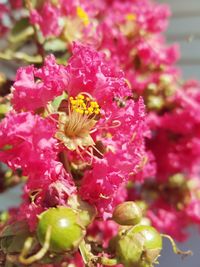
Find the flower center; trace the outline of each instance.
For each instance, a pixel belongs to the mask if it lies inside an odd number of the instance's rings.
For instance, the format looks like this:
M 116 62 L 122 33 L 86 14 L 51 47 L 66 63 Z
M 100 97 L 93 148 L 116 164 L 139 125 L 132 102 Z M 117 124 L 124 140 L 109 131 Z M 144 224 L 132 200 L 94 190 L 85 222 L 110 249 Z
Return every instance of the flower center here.
M 83 94 L 79 94 L 79 95 L 75 97 L 76 98 L 70 97 L 71 110 L 76 111 L 76 112 L 85 115 L 90 115 L 94 114 L 98 115 L 100 113 L 100 109 L 98 104 L 95 100 L 94 102 L 90 97 L 87 96 L 86 98 Z
M 97 118 L 100 113 L 100 108 L 97 102 L 93 100 L 89 95 L 80 94 L 74 98 L 75 97 L 70 97 L 68 103 L 68 112 L 59 112 L 58 130 L 56 134 L 56 138 L 60 140 L 67 148 L 71 150 L 75 150 L 79 147 L 83 149 L 85 147 L 94 146 L 95 144 L 91 136 L 91 132 L 95 130 L 94 127 L 97 122 L 98 118 Z
M 68 17 L 64 19 L 64 26 L 62 34 L 62 38 L 70 43 L 71 43 L 74 41 L 81 40 L 83 37 L 83 32 L 85 28 L 89 26 L 90 22 L 90 19 L 87 13 L 82 8 L 78 6 L 76 10 L 76 16 L 68 16 Z

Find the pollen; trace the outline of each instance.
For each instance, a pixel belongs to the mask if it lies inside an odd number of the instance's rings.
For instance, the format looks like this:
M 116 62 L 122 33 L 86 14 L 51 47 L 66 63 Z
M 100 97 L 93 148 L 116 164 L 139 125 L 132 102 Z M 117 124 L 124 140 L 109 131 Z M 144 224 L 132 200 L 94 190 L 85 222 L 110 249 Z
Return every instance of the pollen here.
M 88 15 L 87 14 L 81 7 L 77 7 L 76 12 L 78 17 L 81 19 L 85 26 L 88 26 L 90 22 L 89 19 Z
M 86 97 L 82 94 L 79 94 L 79 95 L 74 98 L 75 97 L 70 97 L 71 110 L 81 114 L 84 115 L 98 115 L 100 112 L 100 108 L 97 102 L 92 99 L 88 97 Z
M 126 19 L 129 21 L 135 21 L 136 19 L 136 14 L 132 13 L 130 13 L 126 15 Z

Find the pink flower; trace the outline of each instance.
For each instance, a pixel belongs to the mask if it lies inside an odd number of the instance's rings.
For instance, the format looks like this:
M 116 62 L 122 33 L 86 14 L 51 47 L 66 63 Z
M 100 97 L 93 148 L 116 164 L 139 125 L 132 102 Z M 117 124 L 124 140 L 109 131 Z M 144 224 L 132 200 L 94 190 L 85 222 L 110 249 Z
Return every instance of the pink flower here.
M 180 241 L 184 241 L 187 237 L 188 235 L 186 232 L 186 228 L 189 224 L 189 221 L 186 219 L 184 211 L 178 211 L 174 208 L 167 204 L 160 199 L 150 207 L 147 214 L 151 221 L 153 226 L 157 228 L 161 233 L 166 233 Z
M 173 107 L 171 111 L 166 113 L 162 116 L 159 116 L 150 114 L 148 119 L 152 118 L 150 127 L 154 132 L 150 141 L 147 142 L 156 159 L 157 169 L 157 179 L 167 179 L 171 175 L 180 172 L 190 176 L 195 175 L 193 176 L 199 175 L 200 151 L 200 138 L 199 115 L 198 117 L 200 99 L 199 88 L 199 84 L 191 84 L 179 89 L 170 100 L 170 102 Z
M 59 26 L 59 22 L 60 10 L 54 5 L 49 2 L 51 1 L 46 1 L 48 2 L 45 2 L 41 9 L 42 10 L 32 10 L 30 16 L 30 20 L 32 24 L 38 24 L 40 28 L 40 29 L 45 37 L 50 36 L 58 36 L 61 32 L 61 27 Z
M 139 56 L 142 65 L 146 65 L 153 64 L 154 66 L 158 66 L 162 64 L 168 65 L 172 65 L 173 64 L 178 60 L 179 56 L 179 46 L 175 44 L 170 46 L 165 46 L 165 41 L 163 37 L 159 35 L 155 36 L 152 37 L 148 39 L 144 38 L 140 38 L 136 44 L 135 45 L 135 49 L 137 49 L 137 55 Z
M 0 144 L 1 150 L 0 158 L 12 168 L 22 168 L 24 174 L 28 176 L 28 181 L 25 188 L 24 203 L 28 218 L 21 208 L 21 217 L 35 222 L 30 227 L 34 227 L 36 220 L 31 220 L 31 214 L 34 215 L 50 206 L 62 205 L 66 204 L 67 197 L 76 191 L 73 179 L 81 175 L 80 187 L 78 191 L 84 200 L 95 206 L 104 219 L 110 217 L 113 209 L 117 204 L 125 200 L 126 196 L 125 184 L 130 180 L 134 180 L 136 175 L 144 166 L 148 156 L 145 150 L 144 138 L 149 137 L 149 131 L 145 120 L 146 116 L 144 104 L 141 98 L 136 102 L 130 99 L 131 91 L 126 82 L 123 72 L 116 70 L 113 65 L 107 62 L 103 53 L 99 53 L 92 48 L 75 43 L 73 49 L 73 55 L 69 60 L 67 66 L 57 65 L 53 56 L 48 56 L 43 67 L 36 69 L 32 66 L 19 69 L 13 88 L 13 97 L 12 102 L 16 111 L 21 113 L 14 113 L 3 120 L 0 126 L 2 140 Z M 50 102 L 62 94 L 64 99 L 56 109 Z M 29 203 L 33 192 L 37 192 L 33 199 L 36 209 L 32 212 L 35 206 Z M 48 103 L 50 108 L 48 114 L 43 112 Z M 20 112 L 24 110 L 30 110 L 36 113 L 26 112 Z
M 55 130 L 55 124 L 51 121 L 32 114 L 27 112 L 28 113 L 21 113 L 19 114 L 11 113 L 1 122 L 0 127 L 0 148 L 1 146 L 0 157 L 1 161 L 6 162 L 12 169 L 22 168 L 25 174 L 31 170 L 33 171 L 38 168 L 42 168 L 48 164 L 48 160 L 56 159 L 57 155 L 57 141 L 53 137 Z
M 108 247 L 109 243 L 109 242 L 118 232 L 118 226 L 114 221 L 110 220 L 105 221 L 101 221 L 95 220 L 89 227 L 88 231 L 88 235 L 93 237 L 94 238 L 98 241 L 101 242 L 103 241 L 103 247 L 106 248 Z
M 156 4 L 151 4 L 149 5 L 149 9 L 146 13 L 145 16 L 141 18 L 141 22 L 142 24 L 144 20 L 144 17 L 146 21 L 146 26 L 147 30 L 154 33 L 163 31 L 167 28 L 168 24 L 168 19 L 171 14 L 169 6 L 166 4 L 159 4 L 159 6 L 156 2 Z M 140 19 L 138 19 L 139 20 L 140 22 Z
M 22 8 L 23 4 L 22 0 L 9 0 L 10 3 L 12 8 L 15 9 L 17 9 Z
M 121 99 L 121 98 L 129 96 L 131 92 L 127 85 L 122 71 L 118 71 L 114 69 L 110 62 L 106 62 L 105 56 L 103 53 L 99 53 L 90 47 L 84 46 L 83 45 L 74 43 L 73 50 L 73 54 L 68 63 L 67 69 L 69 73 L 70 77 L 69 84 L 67 91 L 69 95 L 74 96 L 81 92 L 85 92 L 90 94 L 96 99 L 103 109 L 109 109 L 111 114 L 111 108 L 113 105 L 113 97 Z
M 165 30 L 168 24 L 168 20 L 167 20 L 170 15 L 170 11 L 168 5 L 159 5 L 146 0 L 138 0 L 133 2 L 129 0 L 122 2 L 118 0 L 111 3 L 113 4 L 108 4 L 107 13 L 105 19 L 111 23 L 118 24 L 123 23 L 127 20 L 136 22 L 141 30 L 143 30 L 155 33 Z
M 46 58 L 43 68 L 37 69 L 32 66 L 22 67 L 18 69 L 15 82 L 13 86 L 12 93 L 13 96 L 12 101 L 15 110 L 18 111 L 24 110 L 25 111 L 36 111 L 37 109 L 46 107 L 47 103 L 52 100 L 57 96 L 62 94 L 68 84 L 69 77 L 65 67 L 56 63 L 54 56 L 51 55 Z
M 113 204 L 114 199 L 117 195 L 120 187 L 125 181 L 120 173 L 120 169 L 118 170 L 109 164 L 112 163 L 108 161 L 104 160 L 100 160 L 94 163 L 93 164 L 93 169 L 85 174 L 83 179 L 82 184 L 80 191 L 80 195 L 91 204 L 96 206 L 98 210 L 103 216 L 105 218 L 110 216 L 109 213 L 111 213 L 113 208 Z
M 104 155 L 102 155 L 102 159 L 94 159 L 91 170 L 85 172 L 80 190 L 80 193 L 84 199 L 95 205 L 103 216 L 107 217 L 115 205 L 115 198 L 120 187 L 129 180 L 131 175 L 135 175 L 138 171 L 138 167 L 143 159 L 145 153 L 144 136 L 148 136 L 148 130 L 146 126 L 145 119 L 144 103 L 141 98 L 136 104 L 133 100 L 123 100 L 130 95 L 130 91 L 121 72 L 116 72 L 105 60 L 103 54 L 98 53 L 90 48 L 75 44 L 74 49 L 74 54 L 69 61 L 68 69 L 70 74 L 69 90 L 69 94 L 73 96 L 84 91 L 95 98 L 100 106 L 101 110 L 101 114 L 96 126 L 94 132 L 91 136 L 95 142 L 100 141 L 105 149 Z
M 189 218 L 190 221 L 191 219 L 191 223 L 195 223 L 199 225 L 200 223 L 200 203 L 198 199 L 193 200 L 187 207 L 186 210 L 187 215 Z
M 20 212 L 17 219 L 21 220 L 26 219 L 29 225 L 31 230 L 34 230 L 37 225 L 38 219 L 36 216 L 48 208 L 57 206 L 66 205 L 68 197 L 76 192 L 76 188 L 73 181 L 71 176 L 66 171 L 61 163 L 57 161 L 49 160 L 48 165 L 45 169 L 38 169 L 29 173 L 27 184 L 25 185 L 23 198 L 23 202 L 20 208 Z

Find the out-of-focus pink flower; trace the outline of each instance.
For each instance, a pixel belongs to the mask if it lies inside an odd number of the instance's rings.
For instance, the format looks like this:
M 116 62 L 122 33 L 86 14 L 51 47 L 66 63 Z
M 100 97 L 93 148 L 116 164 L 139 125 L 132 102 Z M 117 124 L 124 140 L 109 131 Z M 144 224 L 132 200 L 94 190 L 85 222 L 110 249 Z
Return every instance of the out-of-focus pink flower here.
M 168 65 L 172 65 L 173 64 L 178 60 L 179 56 L 179 46 L 177 45 L 166 46 L 166 45 L 162 36 L 158 35 L 156 37 L 156 35 L 148 39 L 142 38 L 138 39 L 140 40 L 135 44 L 135 48 L 137 51 L 137 55 L 139 56 L 142 65 L 150 65 L 157 66 L 157 67 L 162 64 Z
M 170 235 L 180 241 L 184 241 L 187 237 L 188 235 L 186 232 L 186 228 L 189 224 L 189 222 L 186 218 L 184 211 L 182 212 L 178 211 L 174 208 L 160 199 L 158 199 L 158 201 L 153 204 L 149 209 L 147 214 L 151 221 L 153 226 L 157 228 L 161 233 L 166 233 Z
M 101 242 L 103 241 L 103 247 L 107 249 L 110 239 L 113 237 L 117 234 L 119 226 L 113 221 L 111 220 L 104 221 L 100 221 L 96 220 L 89 226 L 88 233 L 90 235 L 98 241 Z
M 178 90 L 174 95 L 171 101 L 173 107 L 171 111 L 166 113 L 162 116 L 154 115 L 154 120 L 152 114 L 151 117 L 150 127 L 154 132 L 150 141 L 147 142 L 156 159 L 157 169 L 157 179 L 167 179 L 171 175 L 182 172 L 188 176 L 195 176 L 199 174 L 200 152 L 200 127 L 198 114 L 200 101 L 199 86 L 198 84 L 191 83 Z
M 9 2 L 12 8 L 14 9 L 18 9 L 22 7 L 23 5 L 23 1 L 21 0 L 9 0 Z
M 49 2 L 51 1 L 45 1 L 44 5 L 42 6 L 41 10 L 34 10 L 36 9 L 31 10 L 30 19 L 30 20 L 32 24 L 38 24 L 40 28 L 40 29 L 45 37 L 50 36 L 58 36 L 61 32 L 62 28 L 59 25 L 59 20 L 60 12 L 59 8 L 54 5 Z

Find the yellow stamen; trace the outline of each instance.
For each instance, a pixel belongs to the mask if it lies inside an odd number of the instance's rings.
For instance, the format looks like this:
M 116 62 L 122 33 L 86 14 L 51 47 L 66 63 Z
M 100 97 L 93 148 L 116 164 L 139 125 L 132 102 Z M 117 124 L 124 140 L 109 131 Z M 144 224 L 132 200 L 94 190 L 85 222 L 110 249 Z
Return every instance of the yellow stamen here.
M 88 15 L 87 14 L 81 7 L 77 7 L 76 12 L 78 17 L 81 19 L 85 26 L 88 26 L 90 22 L 89 19 Z
M 131 21 L 135 21 L 136 19 L 136 14 L 132 13 L 130 13 L 126 15 L 126 20 Z
M 76 97 L 69 97 L 69 110 L 68 114 L 64 112 L 60 112 L 59 117 L 59 129 L 56 134 L 56 138 L 60 140 L 68 149 L 73 150 L 84 147 L 93 147 L 95 144 L 90 134 L 93 132 L 98 119 L 96 115 L 100 114 L 100 108 L 97 102 L 86 94 L 78 94 Z
M 88 97 L 85 98 L 85 96 L 81 94 L 79 94 L 79 95 L 75 97 L 75 99 L 72 97 L 69 98 L 71 106 L 72 111 L 75 111 L 81 114 L 91 115 L 93 114 L 98 115 L 100 112 L 100 108 L 97 102 L 95 101 L 94 101 Z

